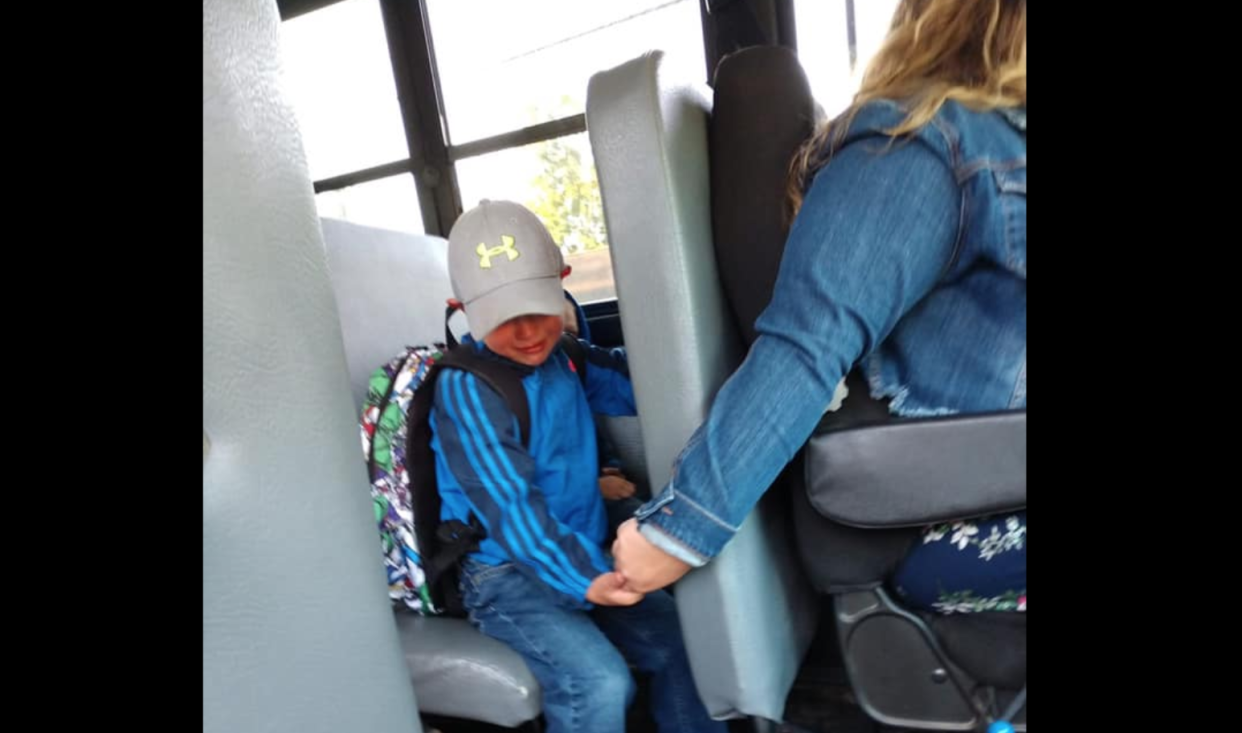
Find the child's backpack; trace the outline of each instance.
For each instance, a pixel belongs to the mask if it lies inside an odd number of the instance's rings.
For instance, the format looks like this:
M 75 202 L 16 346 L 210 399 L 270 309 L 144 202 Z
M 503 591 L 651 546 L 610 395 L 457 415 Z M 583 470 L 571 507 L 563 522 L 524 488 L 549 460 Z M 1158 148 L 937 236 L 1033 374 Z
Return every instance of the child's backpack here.
M 434 399 L 436 378 L 443 368 L 457 368 L 474 374 L 500 394 L 517 418 L 523 445 L 528 445 L 530 425 L 529 406 L 519 372 L 505 364 L 482 356 L 470 347 L 459 347 L 445 328 L 450 347 L 438 343 L 427 346 L 410 346 L 372 374 L 361 420 L 361 439 L 371 482 L 371 493 L 381 541 L 391 598 L 424 615 L 465 616 L 458 584 L 458 566 L 463 555 L 476 549 L 487 532 L 473 513 L 467 525 L 459 521 L 442 522 L 429 415 Z M 585 351 L 578 341 L 567 334 L 561 341 L 580 379 L 585 382 L 586 366 Z

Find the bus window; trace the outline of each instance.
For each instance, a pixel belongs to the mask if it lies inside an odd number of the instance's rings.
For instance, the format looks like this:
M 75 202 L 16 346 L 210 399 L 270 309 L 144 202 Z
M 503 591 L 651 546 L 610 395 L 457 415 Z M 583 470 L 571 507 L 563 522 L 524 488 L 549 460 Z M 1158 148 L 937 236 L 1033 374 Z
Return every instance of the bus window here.
M 582 303 L 616 299 L 599 186 L 585 131 L 585 93 L 590 74 L 658 48 L 685 78 L 706 79 L 700 0 L 628 0 L 616 2 L 582 2 L 578 0 L 426 0 L 420 3 L 373 0 L 344 0 L 332 3 L 285 3 L 281 40 L 287 84 L 306 144 L 320 215 L 378 227 L 446 235 L 457 215 L 483 198 L 516 200 L 534 210 L 548 225 L 575 271 L 566 283 Z
M 284 87 L 296 112 L 312 178 L 319 182 L 388 163 L 409 156 L 379 4 L 376 0 L 347 0 L 284 22 L 281 29 Z M 407 171 L 320 192 L 315 199 L 320 216 L 343 219 L 361 224 L 421 234 L 424 229 L 413 177 Z
M 794 0 L 795 20 L 801 42 L 798 47 L 799 60 L 808 77 L 813 95 L 829 116 L 836 116 L 848 106 L 859 85 L 863 72 L 885 36 L 899 0 Z

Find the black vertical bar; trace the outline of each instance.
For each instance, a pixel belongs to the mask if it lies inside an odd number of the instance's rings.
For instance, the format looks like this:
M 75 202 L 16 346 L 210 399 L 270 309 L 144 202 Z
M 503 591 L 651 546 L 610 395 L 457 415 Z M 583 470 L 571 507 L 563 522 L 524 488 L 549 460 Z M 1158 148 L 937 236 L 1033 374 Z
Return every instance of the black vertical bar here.
M 426 233 L 446 236 L 461 210 L 454 169 L 448 158 L 448 144 L 424 4 L 421 0 L 380 0 L 393 70 L 423 218 Z

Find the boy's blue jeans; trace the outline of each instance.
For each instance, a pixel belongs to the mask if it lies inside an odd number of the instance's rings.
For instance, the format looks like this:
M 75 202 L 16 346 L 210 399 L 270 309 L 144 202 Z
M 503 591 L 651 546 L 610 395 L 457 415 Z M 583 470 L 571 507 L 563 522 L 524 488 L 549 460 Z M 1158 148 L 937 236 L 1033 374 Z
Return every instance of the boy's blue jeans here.
M 542 686 L 544 712 L 548 733 L 624 733 L 626 712 L 636 690 L 627 659 L 641 671 L 652 675 L 651 711 L 661 733 L 725 733 L 726 723 L 710 720 L 693 683 L 673 599 L 665 590 L 647 595 L 642 602 L 630 607 L 597 607 L 589 611 L 572 608 L 562 595 L 524 574 L 512 563 L 491 566 L 467 559 L 462 568 L 462 592 L 471 623 L 485 634 L 503 642 L 521 654 Z

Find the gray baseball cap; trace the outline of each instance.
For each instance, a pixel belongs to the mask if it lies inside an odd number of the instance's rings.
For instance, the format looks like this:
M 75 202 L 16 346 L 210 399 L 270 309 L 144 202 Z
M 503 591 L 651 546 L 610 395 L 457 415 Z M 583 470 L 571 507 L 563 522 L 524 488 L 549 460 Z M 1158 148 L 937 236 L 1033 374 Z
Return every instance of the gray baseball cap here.
M 455 297 L 463 303 L 473 336 L 481 340 L 508 319 L 527 314 L 562 315 L 565 300 L 561 279 L 564 262 L 559 248 L 542 222 L 527 208 L 514 202 L 485 200 L 456 220 L 449 237 L 448 256 L 450 278 Z

